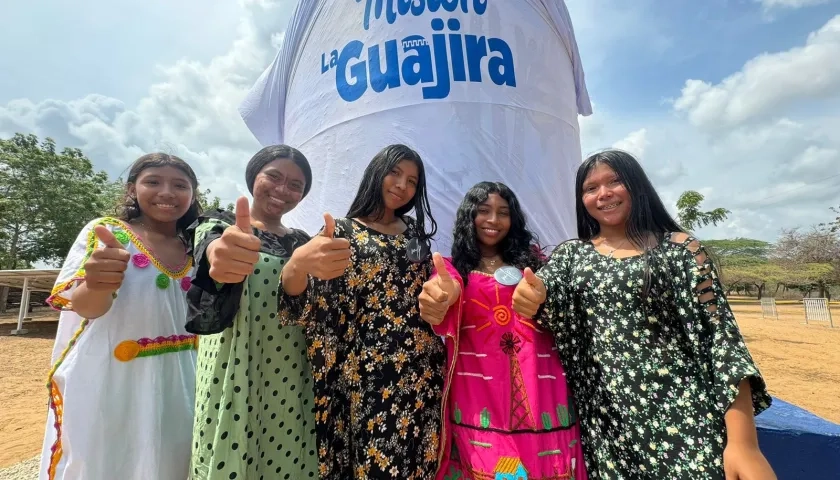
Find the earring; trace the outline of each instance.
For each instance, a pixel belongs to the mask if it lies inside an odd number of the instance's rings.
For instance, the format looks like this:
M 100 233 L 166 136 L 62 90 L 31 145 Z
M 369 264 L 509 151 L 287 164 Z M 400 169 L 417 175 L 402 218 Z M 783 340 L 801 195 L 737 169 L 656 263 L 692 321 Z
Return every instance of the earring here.
M 136 197 L 131 195 L 127 195 L 125 202 L 125 207 L 126 213 L 130 216 L 128 217 L 133 217 L 138 216 L 140 212 L 140 208 L 139 203 Z

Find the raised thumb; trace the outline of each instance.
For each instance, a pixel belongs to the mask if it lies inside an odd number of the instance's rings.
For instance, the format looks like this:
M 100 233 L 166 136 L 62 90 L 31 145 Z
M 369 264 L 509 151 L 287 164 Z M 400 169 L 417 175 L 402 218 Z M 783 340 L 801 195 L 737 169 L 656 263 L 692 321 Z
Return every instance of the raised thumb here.
M 447 268 L 444 260 L 441 254 L 437 252 L 435 252 L 432 257 L 435 270 L 440 280 L 445 281 L 450 281 L 451 277 Z
M 108 248 L 116 248 L 121 249 L 124 247 L 115 236 L 108 228 L 103 225 L 98 225 L 94 227 L 94 231 L 97 238 Z
M 328 213 L 324 213 L 323 217 L 324 219 L 324 227 L 320 235 L 330 238 L 334 238 L 335 231 L 336 225 L 334 218 Z
M 243 196 L 237 199 L 235 207 L 235 215 L 236 219 L 235 224 L 242 232 L 248 233 L 252 233 L 250 211 L 250 206 L 247 197 Z
M 523 273 L 523 276 L 527 283 L 533 287 L 539 287 L 541 282 L 532 270 L 528 267 L 526 267 Z

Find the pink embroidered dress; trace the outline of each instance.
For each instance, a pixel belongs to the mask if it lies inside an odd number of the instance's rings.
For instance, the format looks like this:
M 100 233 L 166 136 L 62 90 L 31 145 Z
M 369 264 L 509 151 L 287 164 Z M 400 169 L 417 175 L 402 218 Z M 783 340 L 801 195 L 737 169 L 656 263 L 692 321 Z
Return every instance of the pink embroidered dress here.
M 576 413 L 563 368 L 550 333 L 540 329 L 533 321 L 519 317 L 511 308 L 514 287 L 498 283 L 492 275 L 476 272 L 471 273 L 466 288 L 456 269 L 447 260 L 447 268 L 454 279 L 460 283 L 463 291 L 460 301 L 451 307 L 443 322 L 434 330 L 445 338 L 448 356 L 444 406 L 447 417 L 442 439 L 443 459 L 437 480 L 539 480 L 586 479 Z
M 191 260 L 172 270 L 161 264 L 125 223 L 112 218 L 101 218 L 86 225 L 69 251 L 48 303 L 61 311 L 47 387 L 50 395 L 47 422 L 39 475 L 40 480 L 183 480 L 188 477 L 194 407 L 196 338 L 184 330 L 187 314 L 186 290 L 190 284 Z M 99 243 L 93 231 L 95 225 L 105 225 L 132 255 L 123 282 L 109 312 L 94 320 L 84 319 L 75 313 L 70 302 L 73 290 L 84 275 L 84 264 Z

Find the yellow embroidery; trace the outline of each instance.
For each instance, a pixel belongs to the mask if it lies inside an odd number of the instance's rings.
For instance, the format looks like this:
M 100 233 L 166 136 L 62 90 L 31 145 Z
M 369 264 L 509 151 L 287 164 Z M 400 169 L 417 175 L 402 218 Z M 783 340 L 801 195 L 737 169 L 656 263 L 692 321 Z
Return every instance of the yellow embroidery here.
M 160 262 L 142 242 L 126 223 L 118 219 L 110 217 L 104 217 L 95 223 L 92 227 L 97 225 L 106 225 L 121 228 L 120 233 L 124 233 L 124 237 L 134 244 L 137 249 L 148 258 L 153 265 L 167 276 L 173 279 L 178 280 L 186 276 L 192 268 L 192 259 L 188 257 L 183 266 L 178 271 L 172 271 Z M 93 228 L 90 229 L 86 244 L 86 251 L 79 268 L 71 278 L 54 286 L 50 297 L 47 301 L 53 308 L 64 309 L 72 309 L 71 301 L 58 295 L 67 290 L 77 281 L 85 277 L 84 264 L 96 248 L 99 242 Z

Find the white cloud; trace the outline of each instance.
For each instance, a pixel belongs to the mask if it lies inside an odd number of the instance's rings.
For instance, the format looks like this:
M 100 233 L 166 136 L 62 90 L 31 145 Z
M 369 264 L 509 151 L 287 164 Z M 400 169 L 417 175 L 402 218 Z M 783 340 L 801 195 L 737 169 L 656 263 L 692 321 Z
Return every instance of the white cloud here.
M 784 8 L 785 9 L 796 9 L 819 5 L 828 3 L 833 0 L 755 0 L 756 3 L 760 3 L 764 9 Z
M 588 145 L 598 141 L 597 140 L 603 133 L 604 126 L 601 120 L 601 116 L 596 110 L 592 115 L 586 116 L 578 116 L 580 131 L 582 145 Z M 594 103 L 593 105 L 593 111 L 595 108 Z M 584 149 L 584 155 L 586 152 Z
M 812 179 L 817 178 L 831 172 L 840 170 L 840 152 L 834 148 L 828 148 L 811 145 L 799 155 L 794 160 L 788 167 L 791 174 L 800 175 L 806 175 Z
M 840 108 L 826 107 L 814 113 L 810 99 L 831 97 L 840 91 L 840 15 L 809 36 L 806 45 L 783 52 L 760 55 L 718 84 L 689 79 L 672 110 L 620 112 L 598 102 L 595 115 L 579 118 L 583 155 L 614 145 L 637 155 L 671 212 L 679 194 L 688 189 L 704 192 L 706 208 L 726 207 L 734 213 L 723 226 L 701 229 L 700 238 L 743 236 L 773 240 L 782 227 L 807 226 L 829 219 L 828 207 L 840 199 L 840 177 L 831 179 L 832 172 L 839 172 Z M 295 2 L 291 0 L 240 0 L 243 16 L 233 44 L 222 55 L 191 55 L 180 61 L 168 61 L 157 69 L 157 79 L 142 90 L 143 94 L 83 95 L 40 100 L 34 95 L 0 105 L 0 138 L 22 131 L 55 138 L 60 146 L 78 146 L 94 159 L 97 167 L 119 175 L 142 152 L 160 150 L 179 154 L 193 165 L 205 187 L 228 202 L 244 191 L 243 165 L 259 146 L 241 120 L 236 109 L 244 94 L 272 59 L 282 30 Z M 597 75 L 599 62 L 656 36 L 665 45 L 668 38 L 654 32 L 661 26 L 639 12 L 616 7 L 613 0 L 568 0 L 590 84 L 617 82 L 614 76 Z M 15 74 L 20 82 L 28 81 L 23 69 Z M 103 73 L 119 79 L 120 69 Z M 597 99 L 597 87 L 590 90 Z
M 612 147 L 618 149 L 623 150 L 633 155 L 637 158 L 642 158 L 649 143 L 647 139 L 647 130 L 643 128 L 630 133 L 621 140 L 613 144 Z
M 274 57 L 280 33 L 290 15 L 295 2 L 291 0 L 240 0 L 244 15 L 235 41 L 227 52 L 206 62 L 181 60 L 171 65 L 158 67 L 160 81 L 150 86 L 146 95 L 130 108 L 119 100 L 101 95 L 90 95 L 76 100 L 64 101 L 49 99 L 37 103 L 27 99 L 12 101 L 0 108 L 0 135 L 8 136 L 15 132 L 29 132 L 54 138 L 60 145 L 77 146 L 97 162 L 97 166 L 114 175 L 120 174 L 141 154 L 151 151 L 164 151 L 178 155 L 190 162 L 202 181 L 202 188 L 210 188 L 223 198 L 232 199 L 244 190 L 243 165 L 258 148 L 258 144 L 239 117 L 237 106 L 254 81 Z
M 644 129 L 634 125 L 629 126 L 619 118 L 609 115 L 600 119 L 604 126 L 600 139 L 586 146 L 594 150 L 610 144 L 631 152 L 639 142 L 645 146 L 639 159 L 662 199 L 672 214 L 676 214 L 675 203 L 680 194 L 687 190 L 697 190 L 705 196 L 704 209 L 723 207 L 733 212 L 723 225 L 705 227 L 697 232 L 702 239 L 743 236 L 773 241 L 782 228 L 807 227 L 832 218 L 828 206 L 840 204 L 840 137 L 833 133 L 839 118 L 810 117 L 793 120 L 784 118 L 758 125 L 748 125 L 710 135 L 686 120 L 666 115 L 657 119 L 646 118 Z M 603 143 L 603 138 L 620 139 Z
M 812 99 L 823 99 L 840 96 L 840 14 L 828 21 L 823 27 L 809 35 L 805 45 L 781 52 L 761 54 L 747 62 L 742 69 L 715 85 L 702 80 L 691 79 L 686 81 L 680 96 L 674 103 L 675 110 L 686 115 L 694 125 L 709 130 L 730 128 L 771 116 L 803 100 Z

